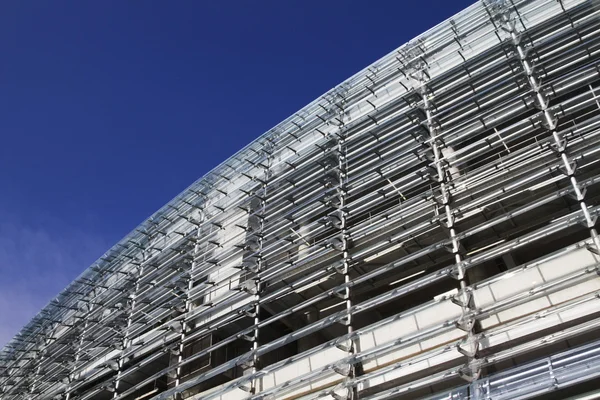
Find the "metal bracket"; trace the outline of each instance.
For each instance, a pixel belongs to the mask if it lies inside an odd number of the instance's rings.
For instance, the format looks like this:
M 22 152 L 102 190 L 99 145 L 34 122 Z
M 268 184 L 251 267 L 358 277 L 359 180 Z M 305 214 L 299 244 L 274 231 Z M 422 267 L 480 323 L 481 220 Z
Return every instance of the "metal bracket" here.
M 598 256 L 600 256 L 600 250 L 593 246 L 588 244 L 586 244 L 585 248 L 592 253 Z
M 469 317 L 466 318 L 462 317 L 457 321 L 455 323 L 455 327 L 465 332 L 470 332 L 475 324 L 475 320 L 473 318 Z
M 461 307 L 467 308 L 471 309 L 472 299 L 472 291 L 468 289 L 465 289 L 460 293 L 450 298 L 450 301 L 455 304 Z
M 173 355 L 178 356 L 182 353 L 178 347 L 172 347 L 167 350 Z
M 340 364 L 334 364 L 332 368 L 334 372 L 338 374 L 346 377 L 349 376 L 352 370 L 352 366 L 350 364 L 346 363 L 342 363 Z
M 341 289 L 335 290 L 333 293 L 335 296 L 343 300 L 347 300 L 348 299 L 346 287 Z
M 240 336 L 240 338 L 249 342 L 252 342 L 256 340 L 256 335 L 255 335 L 244 334 Z
M 323 218 L 321 221 L 324 225 L 329 227 L 330 226 L 336 229 L 341 229 L 342 225 L 342 220 L 343 216 L 341 211 L 336 211 Z
M 335 194 L 328 195 L 323 198 L 323 203 L 327 206 L 333 208 L 338 208 L 341 204 L 341 197 L 339 193 L 333 193 Z
M 464 261 L 459 264 L 457 264 L 453 267 L 451 269 L 449 272 L 449 274 L 452 278 L 456 280 L 460 280 L 463 279 L 463 276 L 460 276 L 459 272 L 462 266 L 463 267 L 466 265 Z
M 341 390 L 339 389 L 335 389 L 329 392 L 329 395 L 332 397 L 336 400 L 348 400 L 352 398 L 350 388 L 342 388 L 340 389 L 344 391 L 342 394 L 335 392 Z
M 337 264 L 339 265 L 335 265 L 334 268 L 335 272 L 340 275 L 344 275 L 346 273 L 345 271 L 346 269 L 344 264 Z
M 481 371 L 479 367 L 471 366 L 468 366 L 468 365 L 458 371 L 458 375 L 463 379 L 468 382 L 473 382 L 479 378 Z
M 590 220 L 589 224 L 588 222 L 584 217 L 580 222 L 580 224 L 587 228 L 592 228 L 596 225 L 598 218 L 598 216 L 590 216 Z
M 464 348 L 461 344 L 457 345 L 457 349 L 460 353 L 469 358 L 475 358 L 478 353 L 480 344 L 478 339 L 474 337 L 470 337 L 472 338 L 468 338 L 465 342 Z
M 587 192 L 587 188 L 585 188 L 579 192 L 582 194 L 578 195 L 574 194 L 576 193 L 569 193 L 568 196 L 573 199 L 579 202 L 583 201 Z
M 240 384 L 236 386 L 244 392 L 251 393 L 252 391 L 252 387 L 248 385 Z
M 353 351 L 354 347 L 354 344 L 352 340 L 349 339 L 342 342 L 339 342 L 335 343 L 335 347 L 345 352 L 349 352 Z
M 332 237 L 325 242 L 325 247 L 335 249 L 333 250 L 343 251 L 344 244 L 342 238 L 338 237 Z
M 537 92 L 540 96 L 534 96 L 533 98 L 534 106 L 539 110 L 547 110 L 549 103 L 549 99 L 537 90 L 540 90 L 532 85 L 532 89 Z M 550 124 L 554 125 L 551 129 L 555 127 L 555 124 L 557 120 L 555 115 L 552 112 L 552 115 L 549 111 L 548 113 L 551 117 Z M 548 123 L 547 119 L 545 123 Z
M 550 121 L 544 116 L 542 116 L 541 121 L 542 126 L 546 129 L 548 130 L 552 130 L 556 129 L 557 125 L 558 119 L 554 113 L 549 109 L 545 111 L 550 115 Z
M 568 144 L 566 139 L 564 138 L 565 137 L 561 138 L 559 145 L 555 142 L 550 145 L 550 149 L 558 155 L 559 155 L 565 152 Z
M 342 325 L 346 326 L 350 325 L 350 320 L 348 315 L 345 316 L 336 321 L 337 322 Z
M 247 280 L 240 285 L 240 290 L 248 293 L 254 295 L 258 293 L 258 289 L 255 281 L 251 280 Z
M 416 171 L 415 173 L 422 179 L 426 181 L 437 182 L 438 182 L 437 170 L 436 172 L 434 168 L 429 167 L 425 167 L 422 171 Z
M 566 167 L 567 166 L 563 166 L 559 167 L 560 172 L 565 175 L 565 176 L 570 177 L 576 174 L 578 167 L 577 163 L 576 161 L 572 161 L 569 165 L 571 172 L 568 171 Z

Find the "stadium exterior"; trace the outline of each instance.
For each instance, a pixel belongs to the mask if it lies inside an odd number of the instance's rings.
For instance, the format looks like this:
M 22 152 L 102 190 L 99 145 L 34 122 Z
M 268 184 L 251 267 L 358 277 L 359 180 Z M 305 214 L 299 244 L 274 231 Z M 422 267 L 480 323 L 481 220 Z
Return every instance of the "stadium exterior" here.
M 25 399 L 379 399 L 397 398 L 474 399 L 560 398 L 589 392 L 599 385 L 600 367 L 600 242 L 594 226 L 600 211 L 600 7 L 596 1 L 511 0 L 480 2 L 397 49 L 294 114 L 200 179 L 119 242 L 53 300 L 0 353 L 0 400 Z

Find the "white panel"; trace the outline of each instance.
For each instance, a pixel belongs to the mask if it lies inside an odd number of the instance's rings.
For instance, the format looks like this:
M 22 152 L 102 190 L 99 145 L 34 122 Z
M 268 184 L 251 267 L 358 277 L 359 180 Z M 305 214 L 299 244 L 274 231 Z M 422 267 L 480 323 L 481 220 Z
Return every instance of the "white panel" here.
M 514 307 L 508 309 L 498 313 L 497 315 L 501 322 L 504 322 L 515 319 L 522 316 L 526 314 L 533 313 L 542 309 L 549 307 L 551 304 L 547 297 L 542 297 Z M 515 286 L 519 286 L 516 283 Z
M 489 317 L 482 320 L 480 320 L 480 324 L 483 329 L 487 329 L 494 326 L 499 324 L 500 322 L 497 316 L 495 315 L 493 315 Z
M 421 352 L 421 348 L 418 343 L 398 350 L 396 350 L 381 356 L 376 359 L 363 363 L 363 368 L 366 370 L 374 368 L 378 366 L 383 366 L 403 358 L 407 358 L 411 356 L 419 354 Z
M 337 383 L 343 380 L 343 378 L 341 375 L 333 373 L 329 373 L 331 374 L 322 374 L 324 375 L 328 375 L 323 378 L 315 380 L 312 381 L 310 386 L 312 390 L 316 389 L 320 389 L 325 386 L 328 386 L 334 383 Z
M 574 272 L 581 270 L 587 266 L 592 265 L 596 262 L 591 252 L 585 249 L 578 249 L 564 255 L 548 261 L 542 264 L 538 267 L 543 277 L 547 281 L 551 281 L 563 276 L 568 275 Z
M 438 355 L 428 359 L 427 362 L 428 363 L 430 367 L 444 363 L 458 358 L 464 357 L 460 352 L 459 354 L 458 350 L 452 350 Z
M 600 300 L 595 300 L 584 304 L 579 307 L 564 311 L 559 314 L 562 321 L 565 322 L 587 315 L 598 312 L 600 312 Z
M 502 279 L 492 283 L 490 288 L 495 299 L 498 301 L 514 295 L 522 293 L 527 291 L 543 282 L 542 276 L 535 268 L 516 273 L 508 279 Z
M 360 336 L 360 342 L 361 348 L 363 351 L 367 349 L 369 349 L 375 346 L 376 342 L 375 341 L 375 333 L 373 332 L 368 332 L 368 333 L 361 335 Z
M 440 335 L 438 335 L 430 339 L 420 342 L 421 346 L 424 351 L 447 343 L 458 339 L 466 335 L 465 332 L 459 329 L 454 329 L 450 331 Z
M 248 393 L 240 389 L 236 388 L 226 393 L 219 397 L 220 400 L 239 400 L 247 398 L 248 394 Z
M 555 326 L 561 323 L 560 318 L 556 315 L 550 315 L 550 316 L 532 321 L 526 324 L 520 325 L 510 330 L 508 334 L 509 340 L 513 340 L 515 339 L 532 333 Z
M 462 311 L 461 307 L 449 301 L 443 301 L 416 314 L 417 321 L 418 325 L 421 330 L 460 316 Z
M 318 353 L 309 357 L 310 369 L 313 370 L 320 368 L 323 366 L 336 360 L 338 360 L 348 355 L 349 354 L 335 347 L 332 347 Z
M 509 335 L 505 332 L 502 333 L 484 337 L 480 342 L 481 347 L 484 348 L 492 347 L 505 342 L 509 340 Z
M 482 287 L 477 289 L 473 291 L 473 297 L 476 307 L 483 308 L 491 304 L 496 303 L 492 293 L 491 289 L 487 286 Z
M 311 372 L 311 367 L 309 359 L 302 359 L 282 368 L 268 376 L 272 376 L 272 380 L 274 385 L 278 385 L 283 383 L 298 376 Z
M 367 387 L 372 387 L 391 380 L 396 379 L 399 377 L 411 374 L 419 371 L 427 367 L 427 363 L 423 362 L 418 364 L 410 365 L 406 366 L 390 372 L 384 375 L 377 377 L 371 379 L 366 382 Z
M 418 330 L 413 316 L 409 316 L 393 322 L 373 331 L 374 343 L 376 346 L 407 335 Z M 363 351 L 369 348 L 363 346 Z M 362 341 L 360 345 L 363 345 Z
M 559 291 L 548 296 L 550 300 L 553 304 L 559 304 L 577 297 L 591 293 L 600 290 L 600 279 L 598 276 L 590 274 L 588 276 L 588 280 L 581 283 L 565 289 Z

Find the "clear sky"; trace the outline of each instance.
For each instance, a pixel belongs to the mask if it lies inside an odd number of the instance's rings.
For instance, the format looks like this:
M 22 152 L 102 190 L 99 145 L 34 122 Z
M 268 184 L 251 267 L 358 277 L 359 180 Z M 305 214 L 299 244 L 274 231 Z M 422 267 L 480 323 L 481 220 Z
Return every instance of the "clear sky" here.
M 293 112 L 403 43 L 468 6 L 471 0 L 405 0 L 383 1 L 302 0 L 86 1 L 12 1 L 0 3 L 0 348 L 59 291 L 128 232 L 199 177 Z

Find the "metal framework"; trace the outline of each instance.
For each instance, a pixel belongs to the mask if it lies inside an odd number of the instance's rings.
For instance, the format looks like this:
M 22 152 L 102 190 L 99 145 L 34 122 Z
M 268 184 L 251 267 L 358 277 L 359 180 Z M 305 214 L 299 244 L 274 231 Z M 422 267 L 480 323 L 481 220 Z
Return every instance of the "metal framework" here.
M 600 344 L 595 341 L 600 325 L 600 240 L 595 228 L 600 209 L 600 2 L 580 0 L 486 0 L 477 3 L 380 59 L 273 128 L 189 187 L 114 246 L 45 307 L 0 353 L 0 400 L 81 399 L 376 399 L 429 397 L 433 399 L 525 398 L 583 392 L 598 384 Z

